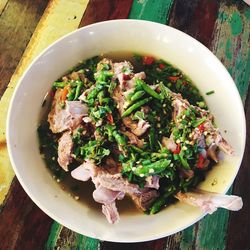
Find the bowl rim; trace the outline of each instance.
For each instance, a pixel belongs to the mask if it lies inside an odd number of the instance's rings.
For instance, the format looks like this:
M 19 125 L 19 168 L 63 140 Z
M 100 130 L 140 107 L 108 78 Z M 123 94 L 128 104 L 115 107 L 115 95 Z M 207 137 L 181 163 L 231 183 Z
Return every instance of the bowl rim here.
M 21 175 L 19 172 L 12 154 L 13 146 L 9 144 L 11 140 L 10 137 L 11 132 L 10 129 L 10 119 L 12 114 L 13 104 L 17 93 L 25 76 L 36 62 L 39 61 L 41 56 L 42 56 L 55 45 L 73 34 L 80 32 L 83 30 L 91 28 L 96 26 L 100 26 L 108 24 L 119 23 L 143 23 L 146 25 L 154 25 L 163 28 L 172 30 L 183 35 L 187 37 L 203 49 L 207 53 L 209 53 L 218 64 L 220 64 L 224 74 L 228 75 L 231 80 L 231 86 L 236 94 L 235 98 L 242 103 L 240 112 L 243 124 L 242 138 L 243 144 L 243 150 L 242 154 L 239 158 L 239 164 L 237 167 L 237 171 L 234 178 L 232 180 L 225 188 L 224 195 L 232 185 L 239 171 L 242 161 L 244 154 L 246 142 L 246 119 L 243 104 L 239 93 L 235 83 L 231 76 L 222 63 L 209 49 L 200 42 L 191 36 L 182 31 L 167 25 L 158 23 L 151 21 L 132 19 L 117 19 L 113 20 L 103 21 L 88 25 L 75 30 L 68 33 L 64 35 L 42 50 L 32 61 L 22 75 L 18 81 L 11 97 L 8 109 L 6 123 L 6 138 L 8 154 L 10 159 L 11 164 L 16 176 L 22 187 L 34 203 L 45 213 L 55 221 L 64 226 L 75 232 L 80 234 L 84 234 L 85 236 L 95 238 L 95 235 L 90 232 L 86 231 L 82 232 L 73 226 L 69 225 L 69 223 L 66 223 L 55 214 L 42 205 L 39 200 L 32 193 L 23 180 Z M 144 238 L 137 240 L 125 240 L 119 239 L 109 240 L 107 241 L 116 242 L 127 243 L 144 242 L 158 239 L 169 236 L 176 233 L 181 231 L 193 225 L 204 217 L 208 213 L 202 213 L 199 217 L 192 221 L 192 223 L 183 226 L 176 230 L 174 230 L 167 234 L 163 232 L 151 237 Z M 108 240 L 103 238 L 97 238 L 98 240 Z

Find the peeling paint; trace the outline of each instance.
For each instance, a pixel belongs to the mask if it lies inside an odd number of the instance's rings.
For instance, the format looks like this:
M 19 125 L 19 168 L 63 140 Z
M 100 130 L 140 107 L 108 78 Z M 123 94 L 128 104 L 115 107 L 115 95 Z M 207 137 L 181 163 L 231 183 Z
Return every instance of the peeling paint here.
M 238 12 L 234 12 L 231 17 L 230 23 L 231 23 L 232 36 L 233 34 L 234 36 L 238 35 L 242 32 L 243 28 L 243 24 L 241 16 Z
M 232 59 L 232 43 L 230 39 L 228 39 L 226 43 L 225 51 L 226 55 L 226 56 L 228 59 Z

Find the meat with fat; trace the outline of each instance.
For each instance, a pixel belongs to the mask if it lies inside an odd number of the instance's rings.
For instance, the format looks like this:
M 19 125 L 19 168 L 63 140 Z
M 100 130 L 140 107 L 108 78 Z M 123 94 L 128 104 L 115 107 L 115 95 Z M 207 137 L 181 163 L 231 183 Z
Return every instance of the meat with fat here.
M 240 197 L 232 195 L 227 195 L 210 192 L 201 190 L 195 190 L 192 192 L 182 193 L 180 192 L 175 195 L 176 198 L 182 202 L 201 208 L 201 210 L 207 213 L 211 214 L 217 210 L 217 208 L 223 208 L 234 211 L 237 211 L 241 209 L 243 205 L 242 199 Z
M 80 101 L 66 101 L 65 103 L 65 107 L 62 107 L 61 97 L 62 93 L 62 89 L 58 89 L 55 94 L 54 97 L 52 104 L 51 110 L 48 116 L 48 121 L 50 125 L 50 128 L 53 133 L 58 133 L 62 132 L 66 130 L 72 130 L 78 127 L 82 121 L 83 117 L 88 115 L 88 107 Z
M 60 139 L 59 138 L 58 145 L 58 162 L 61 167 L 66 171 L 68 171 L 68 166 L 72 161 L 72 157 L 71 155 L 73 147 L 73 143 L 72 138 L 70 132 L 64 132 Z

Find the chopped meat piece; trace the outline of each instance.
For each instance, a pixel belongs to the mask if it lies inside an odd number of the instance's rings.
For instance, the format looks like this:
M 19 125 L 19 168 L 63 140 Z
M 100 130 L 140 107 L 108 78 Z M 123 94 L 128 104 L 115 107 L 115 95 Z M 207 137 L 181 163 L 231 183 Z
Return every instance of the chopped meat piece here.
M 61 167 L 66 171 L 68 171 L 68 165 L 72 162 L 71 151 L 72 153 L 73 143 L 70 133 L 70 132 L 65 132 L 61 137 L 58 142 L 58 162 Z
M 83 117 L 87 115 L 88 113 L 88 107 L 80 102 L 81 101 L 66 101 L 65 104 L 65 108 L 63 108 L 62 109 L 60 97 L 61 99 L 62 90 L 58 89 L 55 94 L 51 110 L 48 116 L 48 121 L 50 125 L 50 129 L 51 129 L 53 133 L 57 133 L 62 132 L 66 130 L 72 130 L 76 128 L 81 122 Z
M 157 191 L 158 190 L 153 189 L 145 188 L 138 194 L 137 193 L 131 194 L 128 195 L 132 198 L 132 199 L 136 205 L 140 210 L 145 211 L 150 208 L 151 205 L 159 195 Z
M 217 163 L 218 161 L 218 157 L 216 153 L 217 145 L 215 143 L 211 143 L 211 144 L 208 149 L 207 151 L 207 155 Z
M 131 132 L 137 136 L 140 136 L 144 134 L 150 126 L 150 124 L 146 121 L 142 119 L 140 119 L 138 123 L 134 122 L 131 118 L 132 117 L 125 117 L 124 119 L 123 117 L 123 122 L 126 127 L 131 129 Z
M 144 145 L 144 141 L 140 139 L 134 134 L 128 131 L 126 131 L 122 133 L 127 136 L 131 144 L 138 146 L 140 148 Z
M 132 131 L 135 135 L 140 136 L 144 134 L 150 126 L 150 124 L 146 121 L 142 119 L 141 118 L 137 124 L 137 127 L 133 130 Z
M 96 189 L 93 194 L 93 198 L 104 204 L 103 207 L 105 211 L 104 215 L 105 214 L 109 222 L 114 220 L 110 220 L 110 214 L 107 209 L 110 208 L 106 202 L 112 202 L 113 206 L 115 206 L 115 199 L 123 199 L 125 192 L 131 197 L 138 207 L 144 211 L 147 210 L 154 200 L 158 197 L 158 193 L 156 189 L 148 188 L 140 189 L 137 184 L 129 183 L 128 180 L 124 179 L 120 173 L 111 174 L 103 167 L 97 167 L 91 160 L 87 160 L 80 166 L 71 172 L 72 177 L 79 180 L 85 181 L 91 178 L 96 187 Z M 154 178 L 150 184 L 157 188 L 158 184 L 158 180 Z
M 91 180 L 95 183 L 97 183 L 105 187 L 114 191 L 121 191 L 127 193 L 140 193 L 140 191 L 138 185 L 130 183 L 125 179 L 124 179 L 120 173 L 112 175 L 102 171 L 103 172 L 98 173 L 98 175 L 94 178 Z
M 215 143 L 221 150 L 227 154 L 232 155 L 234 152 L 233 148 L 231 146 L 221 135 L 218 129 L 213 126 L 211 122 L 212 121 L 206 121 L 204 124 L 205 130 L 208 133 L 207 140 L 210 144 Z
M 181 201 L 189 204 L 195 206 L 200 207 L 203 211 L 208 213 L 211 214 L 216 211 L 219 207 L 234 211 L 237 211 L 241 209 L 243 205 L 242 200 L 240 197 L 232 195 L 226 195 L 215 193 L 199 190 L 195 190 L 194 192 L 181 193 L 181 192 L 177 193 L 175 197 Z
M 152 176 L 148 176 L 145 180 L 146 180 L 146 183 L 144 187 L 153 188 L 158 190 L 160 186 L 159 187 L 159 183 L 160 177 L 156 175 Z
M 121 197 L 125 195 L 124 192 L 119 192 L 108 189 L 100 185 L 96 189 L 93 193 L 93 197 L 96 202 L 104 204 L 110 204 L 114 202 L 119 197 Z
M 168 149 L 169 150 L 173 152 L 174 151 L 175 151 L 177 146 L 173 138 L 173 136 L 170 136 L 170 138 L 164 137 L 162 139 L 162 145 Z
M 106 217 L 109 223 L 114 224 L 114 223 L 119 221 L 120 218 L 117 209 L 115 202 L 114 202 L 110 204 L 106 204 L 102 205 L 102 212 Z
M 213 143 L 215 143 L 221 150 L 230 155 L 234 153 L 233 149 L 230 145 L 221 135 L 219 131 L 219 129 L 215 128 L 213 124 L 212 125 L 213 118 L 214 117 L 210 115 L 208 111 L 199 108 L 194 106 L 190 105 L 188 101 L 182 98 L 181 94 L 176 94 L 172 92 L 170 92 L 171 96 L 172 96 L 173 100 L 172 104 L 174 108 L 173 114 L 173 118 L 177 126 L 179 122 L 177 118 L 183 111 L 187 109 L 191 106 L 197 110 L 198 110 L 201 115 L 201 117 L 206 117 L 206 119 L 203 124 L 204 126 L 204 131 L 205 131 L 207 135 L 206 137 L 208 143 L 209 141 L 209 146 Z M 201 132 L 200 130 L 196 128 L 194 131 L 194 135 L 192 139 L 195 140 L 201 137 Z
M 92 178 L 97 175 L 98 168 L 97 170 L 97 168 L 93 162 L 89 160 L 86 160 L 85 162 L 78 167 L 72 171 L 71 172 L 71 176 L 75 179 L 83 181 L 87 181 L 91 178 Z
M 179 176 L 182 178 L 187 179 L 192 178 L 194 175 L 194 171 L 190 169 L 190 170 L 183 169 L 182 167 L 178 167 L 179 172 Z
M 104 164 L 103 167 L 105 170 L 106 171 L 110 174 L 113 174 L 120 173 L 122 169 L 122 165 L 118 162 L 117 162 L 110 156 L 109 155 L 106 159 Z

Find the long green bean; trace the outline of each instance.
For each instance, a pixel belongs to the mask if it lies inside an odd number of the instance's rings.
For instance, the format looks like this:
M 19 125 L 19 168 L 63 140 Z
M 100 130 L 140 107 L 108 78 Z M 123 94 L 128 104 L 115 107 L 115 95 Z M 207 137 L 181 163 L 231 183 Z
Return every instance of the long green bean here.
M 143 89 L 146 92 L 153 97 L 159 100 L 162 100 L 162 97 L 156 92 L 151 88 L 142 80 L 137 78 L 136 80 L 136 84 L 140 85 Z
M 139 101 L 131 106 L 126 110 L 124 112 L 122 115 L 122 118 L 127 116 L 131 114 L 132 112 L 136 110 L 140 107 L 152 100 L 152 98 L 150 97 Z

